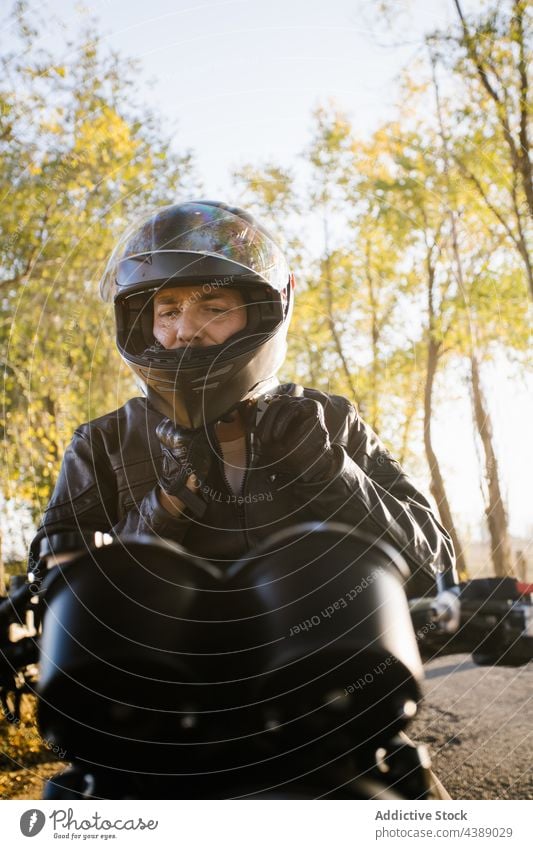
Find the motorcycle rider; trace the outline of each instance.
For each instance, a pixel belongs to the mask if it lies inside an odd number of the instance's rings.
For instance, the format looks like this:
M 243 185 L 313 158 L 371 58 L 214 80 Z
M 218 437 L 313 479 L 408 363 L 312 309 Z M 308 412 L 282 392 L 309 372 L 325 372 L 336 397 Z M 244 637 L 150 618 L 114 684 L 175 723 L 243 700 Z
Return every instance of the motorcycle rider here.
M 30 569 L 37 560 L 40 539 L 58 531 L 107 532 L 115 536 L 147 534 L 171 538 L 199 557 L 229 565 L 270 534 L 301 521 L 334 519 L 392 543 L 403 554 L 412 572 L 407 593 L 418 595 L 433 590 L 435 572 L 455 569 L 452 541 L 423 495 L 347 398 L 290 383 L 280 384 L 277 375 L 284 361 L 296 281 L 279 246 L 264 226 L 244 210 L 214 201 L 200 200 L 171 205 L 145 217 L 128 229 L 112 254 L 101 282 L 101 296 L 114 306 L 117 348 L 142 385 L 144 397 L 131 398 L 123 407 L 79 427 L 65 453 L 57 484 L 31 548 Z
M 114 308 L 118 351 L 140 382 L 144 396 L 133 398 L 117 410 L 78 427 L 66 451 L 57 483 L 30 551 L 30 569 L 36 570 L 41 539 L 63 531 L 106 532 L 116 537 L 152 535 L 174 540 L 196 556 L 225 567 L 243 557 L 271 534 L 301 522 L 334 520 L 390 543 L 402 553 L 412 573 L 405 590 L 415 597 L 434 590 L 436 572 L 455 571 L 453 544 L 427 500 L 347 398 L 277 379 L 286 354 L 286 339 L 293 309 L 295 282 L 284 255 L 268 230 L 245 210 L 214 201 L 200 200 L 170 205 L 142 218 L 126 231 L 110 259 L 101 282 L 101 295 Z M 449 798 L 433 775 L 439 798 Z M 65 785 L 78 780 L 75 774 L 63 778 Z

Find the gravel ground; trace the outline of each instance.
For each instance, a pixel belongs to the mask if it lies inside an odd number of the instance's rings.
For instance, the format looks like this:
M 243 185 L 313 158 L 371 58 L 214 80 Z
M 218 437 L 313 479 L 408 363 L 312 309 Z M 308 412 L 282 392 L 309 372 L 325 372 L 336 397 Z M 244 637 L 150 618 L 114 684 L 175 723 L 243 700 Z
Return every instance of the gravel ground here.
M 426 665 L 426 696 L 416 721 L 406 730 L 413 741 L 426 744 L 431 754 L 434 771 L 454 799 L 533 799 L 533 665 L 516 668 L 476 667 L 467 655 L 442 657 Z M 44 781 L 62 769 L 65 764 L 43 747 L 34 730 L 32 705 L 25 713 L 25 723 L 18 728 L 6 728 L 6 722 L 0 722 L 0 799 L 40 799 Z
M 459 655 L 440 658 L 426 665 L 426 697 L 416 721 L 407 731 L 413 740 L 427 744 L 432 758 L 433 770 L 454 799 L 533 799 L 533 664 L 516 668 L 475 666 L 469 656 Z
M 22 717 L 18 725 L 9 724 L 4 718 L 0 718 L 0 799 L 40 799 L 44 782 L 64 767 L 65 763 L 57 758 L 50 749 L 45 746 L 36 728 L 35 715 L 35 700 L 24 695 Z

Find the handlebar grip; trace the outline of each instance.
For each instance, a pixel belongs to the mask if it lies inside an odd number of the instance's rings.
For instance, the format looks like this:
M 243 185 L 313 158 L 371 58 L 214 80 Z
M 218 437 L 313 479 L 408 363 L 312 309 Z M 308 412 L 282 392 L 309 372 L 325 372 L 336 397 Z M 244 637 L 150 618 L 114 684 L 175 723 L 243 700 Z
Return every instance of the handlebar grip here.
M 11 673 L 31 664 L 39 662 L 39 647 L 35 638 L 30 637 L 26 637 L 16 642 L 8 644 L 0 647 L 0 678 L 4 671 Z
M 18 619 L 20 614 L 24 610 L 32 596 L 35 595 L 35 590 L 32 591 L 30 584 L 24 584 L 17 589 L 0 603 L 0 628 Z

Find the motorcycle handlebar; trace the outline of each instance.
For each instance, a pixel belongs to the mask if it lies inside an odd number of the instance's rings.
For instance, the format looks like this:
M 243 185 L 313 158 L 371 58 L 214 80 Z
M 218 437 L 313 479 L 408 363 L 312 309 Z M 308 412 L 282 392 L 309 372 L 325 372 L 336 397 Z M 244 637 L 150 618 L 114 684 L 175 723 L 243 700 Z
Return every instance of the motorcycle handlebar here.
M 409 607 L 420 650 L 424 660 L 437 655 L 463 653 L 472 654 L 474 662 L 484 665 L 522 665 L 533 659 L 533 584 L 526 584 L 511 578 L 491 578 L 475 579 L 459 584 L 453 583 L 448 576 L 437 576 L 437 595 L 409 600 Z M 0 601 L 0 662 L 3 667 L 7 662 L 18 668 L 36 662 L 38 651 L 35 639 L 22 639 L 14 643 L 8 639 L 9 624 L 20 621 L 35 594 L 35 584 L 26 583 Z M 40 594 L 37 605 L 31 605 L 34 611 L 43 603 Z
M 21 616 L 35 592 L 35 588 L 27 582 L 15 589 L 16 590 L 0 601 L 0 634 L 10 623 L 19 621 Z
M 533 607 L 531 603 L 530 585 L 524 585 L 511 578 L 485 578 L 472 580 L 446 589 L 433 598 L 413 600 L 410 604 L 411 615 L 415 629 L 422 637 L 419 646 L 423 655 L 432 656 L 443 654 L 468 653 L 478 665 L 493 665 L 516 666 L 523 665 L 533 659 Z

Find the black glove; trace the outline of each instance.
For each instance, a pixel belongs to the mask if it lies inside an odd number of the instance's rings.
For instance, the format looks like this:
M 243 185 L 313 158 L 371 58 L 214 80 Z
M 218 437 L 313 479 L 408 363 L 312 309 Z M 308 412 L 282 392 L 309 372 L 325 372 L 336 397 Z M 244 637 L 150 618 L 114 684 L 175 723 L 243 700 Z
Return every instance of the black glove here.
M 177 497 L 184 502 L 196 516 L 202 516 L 207 506 L 204 500 L 185 485 L 193 474 L 197 481 L 197 489 L 201 488 L 205 483 L 210 466 L 212 456 L 207 432 L 203 429 L 191 430 L 185 429 L 175 425 L 170 419 L 166 418 L 157 426 L 156 434 L 161 444 L 163 457 L 162 472 L 160 479 L 161 486 L 168 495 Z
M 273 395 L 256 429 L 256 436 L 260 443 L 260 451 L 263 458 L 268 459 L 282 470 L 286 470 L 305 483 L 331 479 L 339 466 L 339 459 L 330 442 L 329 435 L 325 422 L 323 406 L 317 401 L 302 397 L 293 397 L 289 395 Z

